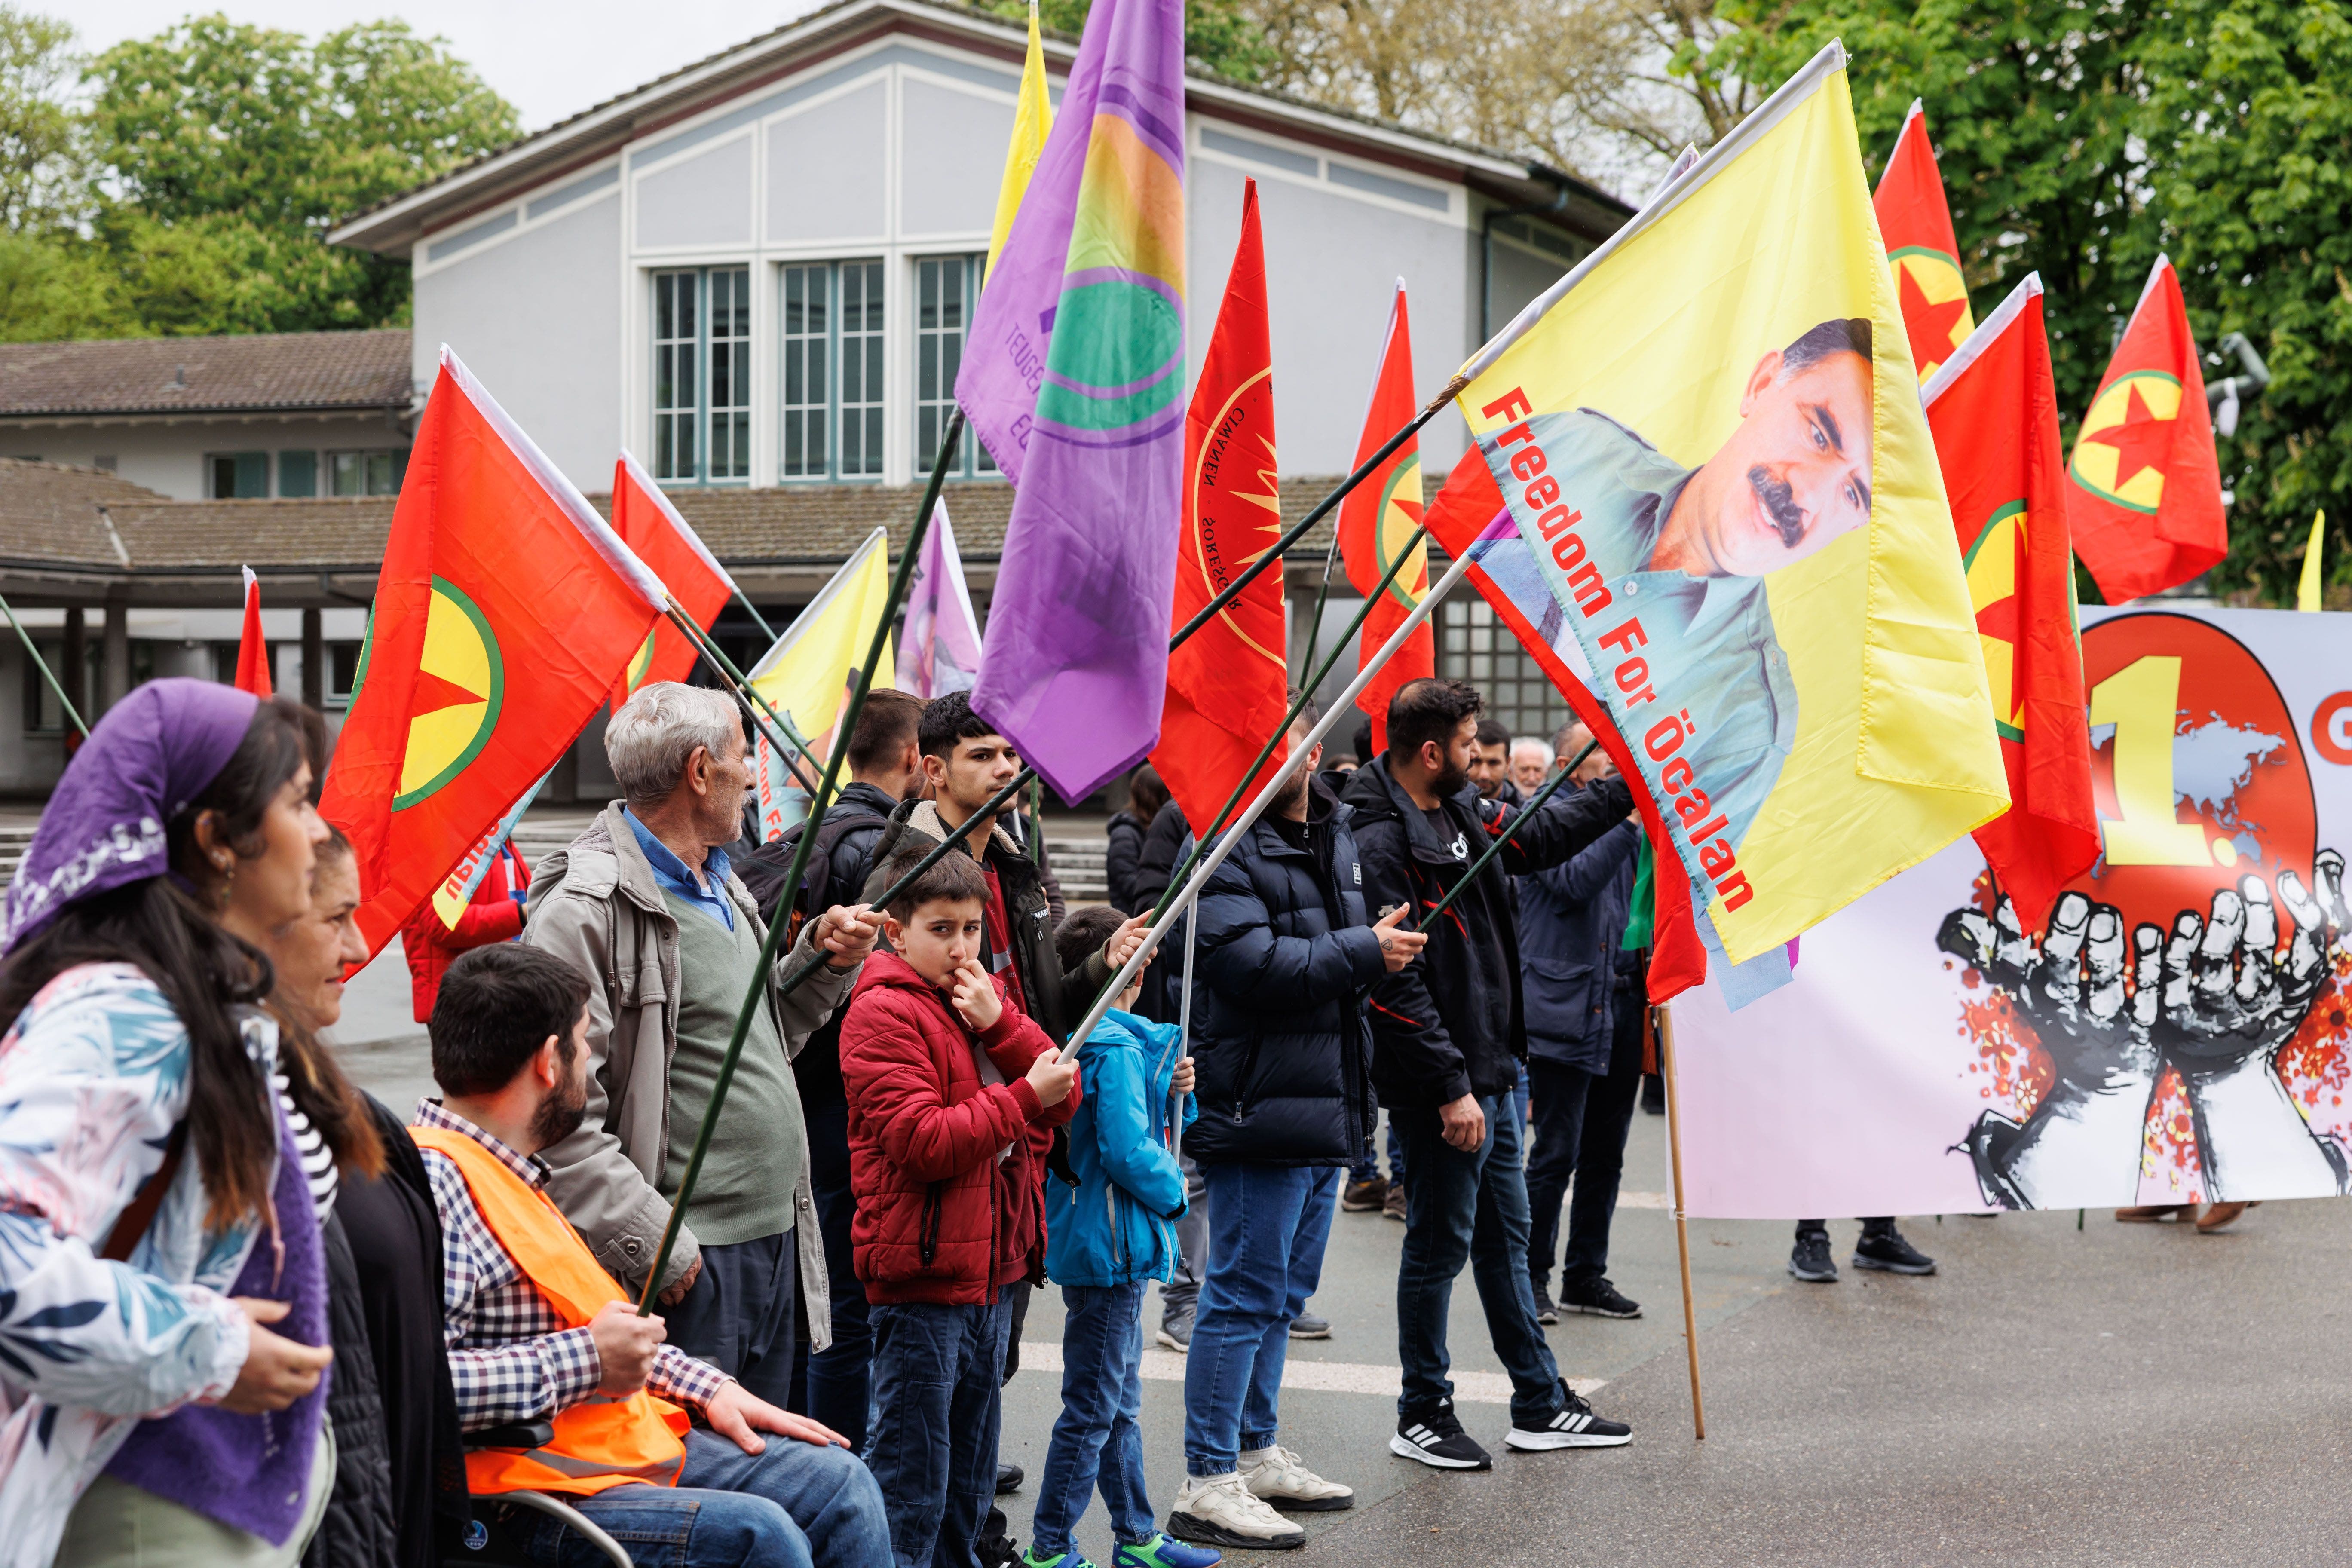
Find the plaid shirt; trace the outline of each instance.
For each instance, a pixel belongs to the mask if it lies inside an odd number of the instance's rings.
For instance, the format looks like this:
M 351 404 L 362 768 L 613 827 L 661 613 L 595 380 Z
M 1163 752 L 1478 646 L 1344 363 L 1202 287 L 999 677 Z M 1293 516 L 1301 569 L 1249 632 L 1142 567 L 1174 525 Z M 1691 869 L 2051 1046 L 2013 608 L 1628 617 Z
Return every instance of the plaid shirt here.
M 456 1163 L 429 1147 L 422 1151 L 443 1229 L 445 1335 L 461 1426 L 467 1430 L 547 1418 L 590 1397 L 598 1388 L 602 1367 L 589 1328 L 561 1329 L 555 1310 L 488 1226 Z M 645 1388 L 656 1396 L 703 1407 L 730 1379 L 717 1369 L 666 1343 L 659 1351 Z M 482 1145 L 534 1190 L 544 1188 L 549 1168 L 535 1155 L 522 1154 L 436 1101 L 427 1099 L 419 1104 L 415 1123 L 459 1132 Z

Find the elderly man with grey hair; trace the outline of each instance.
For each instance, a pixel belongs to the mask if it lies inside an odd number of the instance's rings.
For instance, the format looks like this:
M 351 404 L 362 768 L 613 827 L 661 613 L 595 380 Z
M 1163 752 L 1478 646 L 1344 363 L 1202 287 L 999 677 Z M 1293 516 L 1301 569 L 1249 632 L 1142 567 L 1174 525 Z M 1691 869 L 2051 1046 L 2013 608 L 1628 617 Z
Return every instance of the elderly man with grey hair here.
M 638 1288 L 651 1267 L 743 998 L 753 984 L 767 930 L 721 847 L 735 840 L 751 777 L 742 724 L 728 694 L 668 681 L 642 687 L 610 720 L 604 744 L 624 800 L 612 803 L 569 847 L 543 858 L 530 891 L 522 942 L 569 960 L 591 979 L 588 1102 L 581 1126 L 541 1153 L 551 1172 L 546 1189 L 613 1276 Z M 829 1288 L 812 1196 L 803 1115 L 790 1058 L 848 994 L 877 931 L 862 906 L 830 908 L 772 964 L 659 1292 L 670 1342 L 735 1377 L 754 1395 L 783 1407 L 793 1367 L 795 1294 L 805 1303 L 813 1347 L 829 1344 Z M 779 996 L 778 978 L 820 952 L 825 963 L 793 994 Z M 593 1352 L 581 1367 L 551 1369 L 550 1375 L 596 1378 Z

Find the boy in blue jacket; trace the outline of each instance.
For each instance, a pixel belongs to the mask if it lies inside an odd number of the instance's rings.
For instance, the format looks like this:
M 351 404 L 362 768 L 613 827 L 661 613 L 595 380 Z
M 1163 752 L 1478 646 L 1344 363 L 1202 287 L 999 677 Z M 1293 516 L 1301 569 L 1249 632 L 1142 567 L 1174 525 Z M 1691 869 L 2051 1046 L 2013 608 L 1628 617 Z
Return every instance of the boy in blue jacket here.
M 1181 1030 L 1129 1013 L 1140 984 L 1127 990 L 1079 1050 L 1080 1072 L 1089 1090 L 1068 1128 L 1068 1165 L 1076 1182 L 1050 1174 L 1046 1180 L 1047 1276 L 1061 1286 L 1065 1300 L 1063 1411 L 1052 1433 L 1034 1521 L 1034 1538 L 1023 1562 L 1030 1568 L 1092 1568 L 1076 1551 L 1072 1533 L 1098 1484 L 1118 1541 L 1112 1568 L 1209 1568 L 1222 1560 L 1218 1553 L 1160 1533 L 1146 1489 L 1139 1427 L 1142 1299 L 1147 1281 L 1169 1279 L 1179 1254 L 1173 1223 L 1185 1213 L 1187 1186 L 1171 1145 L 1171 1091 L 1185 1093 L 1187 1120 L 1192 1118 L 1192 1062 L 1181 1055 Z M 1057 952 L 1079 957 L 1099 951 L 1123 918 L 1115 910 L 1097 905 L 1072 912 L 1055 933 Z

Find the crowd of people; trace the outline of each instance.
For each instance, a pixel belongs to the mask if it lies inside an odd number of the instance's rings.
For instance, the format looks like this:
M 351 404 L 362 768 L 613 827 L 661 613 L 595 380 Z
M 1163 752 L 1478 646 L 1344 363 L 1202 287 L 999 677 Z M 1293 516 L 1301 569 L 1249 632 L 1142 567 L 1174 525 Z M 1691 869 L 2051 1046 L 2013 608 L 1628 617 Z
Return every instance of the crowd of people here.
M 324 1044 L 348 968 L 366 960 L 353 850 L 315 810 L 328 734 L 316 712 L 200 680 L 152 680 L 113 709 L 71 761 L 10 892 L 0 945 L 0 1564 L 600 1563 L 602 1548 L 540 1499 L 555 1495 L 642 1563 L 1082 1566 L 1073 1531 L 1099 1492 L 1125 1568 L 1205 1568 L 1224 1549 L 1300 1545 L 1295 1516 L 1354 1502 L 1285 1439 L 1280 1397 L 1288 1341 L 1329 1333 L 1308 1310 L 1337 1213 L 1389 1213 L 1405 1226 L 1397 1287 L 1397 1456 L 1447 1471 L 1493 1463 L 1454 1411 L 1447 1312 L 1465 1266 L 1512 1390 L 1504 1446 L 1535 1454 L 1630 1441 L 1565 1382 L 1542 1331 L 1563 1312 L 1638 1316 L 1606 1270 L 1626 1132 L 1654 1063 L 1632 914 L 1641 834 L 1630 793 L 1580 729 L 1515 742 L 1461 681 L 1409 682 L 1346 760 L 1310 746 L 1264 817 L 1238 835 L 1180 927 L 1073 1054 L 1056 1047 L 1144 942 L 1152 909 L 1198 850 L 1193 826 L 1146 767 L 1109 829 L 1110 904 L 1066 909 L 1034 822 L 996 804 L 1021 760 L 963 696 L 871 695 L 846 748 L 851 781 L 825 815 L 766 845 L 745 841 L 746 731 L 730 695 L 671 682 L 645 686 L 613 715 L 604 741 L 622 798 L 537 868 L 504 856 L 455 923 L 421 910 L 405 943 L 438 1092 L 404 1119 L 351 1084 Z M 1032 1290 L 1062 1291 L 1061 1394 L 1024 1550 L 994 1500 L 1028 1479 L 999 1459 L 1002 1390 L 1018 1366 Z M 1147 1287 L 1158 1283 L 1160 1342 L 1185 1352 L 1182 1482 L 1162 1508 L 1148 1494 L 1139 1427 Z M 673 1214 L 747 996 L 760 992 L 684 1214 Z M 964 851 L 921 862 L 961 828 Z

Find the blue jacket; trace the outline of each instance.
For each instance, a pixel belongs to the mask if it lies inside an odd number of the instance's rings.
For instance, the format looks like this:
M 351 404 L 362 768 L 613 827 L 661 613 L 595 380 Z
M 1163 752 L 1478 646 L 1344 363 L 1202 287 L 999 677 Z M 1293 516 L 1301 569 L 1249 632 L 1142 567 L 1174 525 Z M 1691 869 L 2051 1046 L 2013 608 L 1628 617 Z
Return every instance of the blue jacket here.
M 1171 1079 L 1181 1053 L 1181 1030 L 1112 1008 L 1078 1052 L 1086 1096 L 1067 1128 L 1069 1162 L 1076 1185 L 1050 1173 L 1046 1179 L 1047 1276 L 1058 1284 L 1101 1287 L 1148 1279 L 1169 1280 L 1178 1258 L 1173 1222 L 1186 1211 L 1186 1180 L 1169 1146 Z M 1188 1099 L 1187 1123 L 1197 1114 L 1195 1103 Z
M 1618 948 L 1626 928 L 1642 830 L 1637 819 L 1622 820 L 1566 862 L 1518 878 L 1519 953 L 1529 1057 L 1601 1074 L 1610 1070 Z
M 1195 913 L 1201 924 L 1192 989 L 1193 1055 L 1198 1065 L 1202 1122 L 1185 1146 L 1198 1164 L 1243 1161 L 1290 1166 L 1344 1165 L 1365 1151 L 1376 1114 L 1363 999 L 1385 970 L 1377 933 L 1370 928 L 1350 812 L 1318 781 L 1310 790 L 1306 849 L 1296 848 L 1266 820 L 1255 823 L 1206 883 Z

